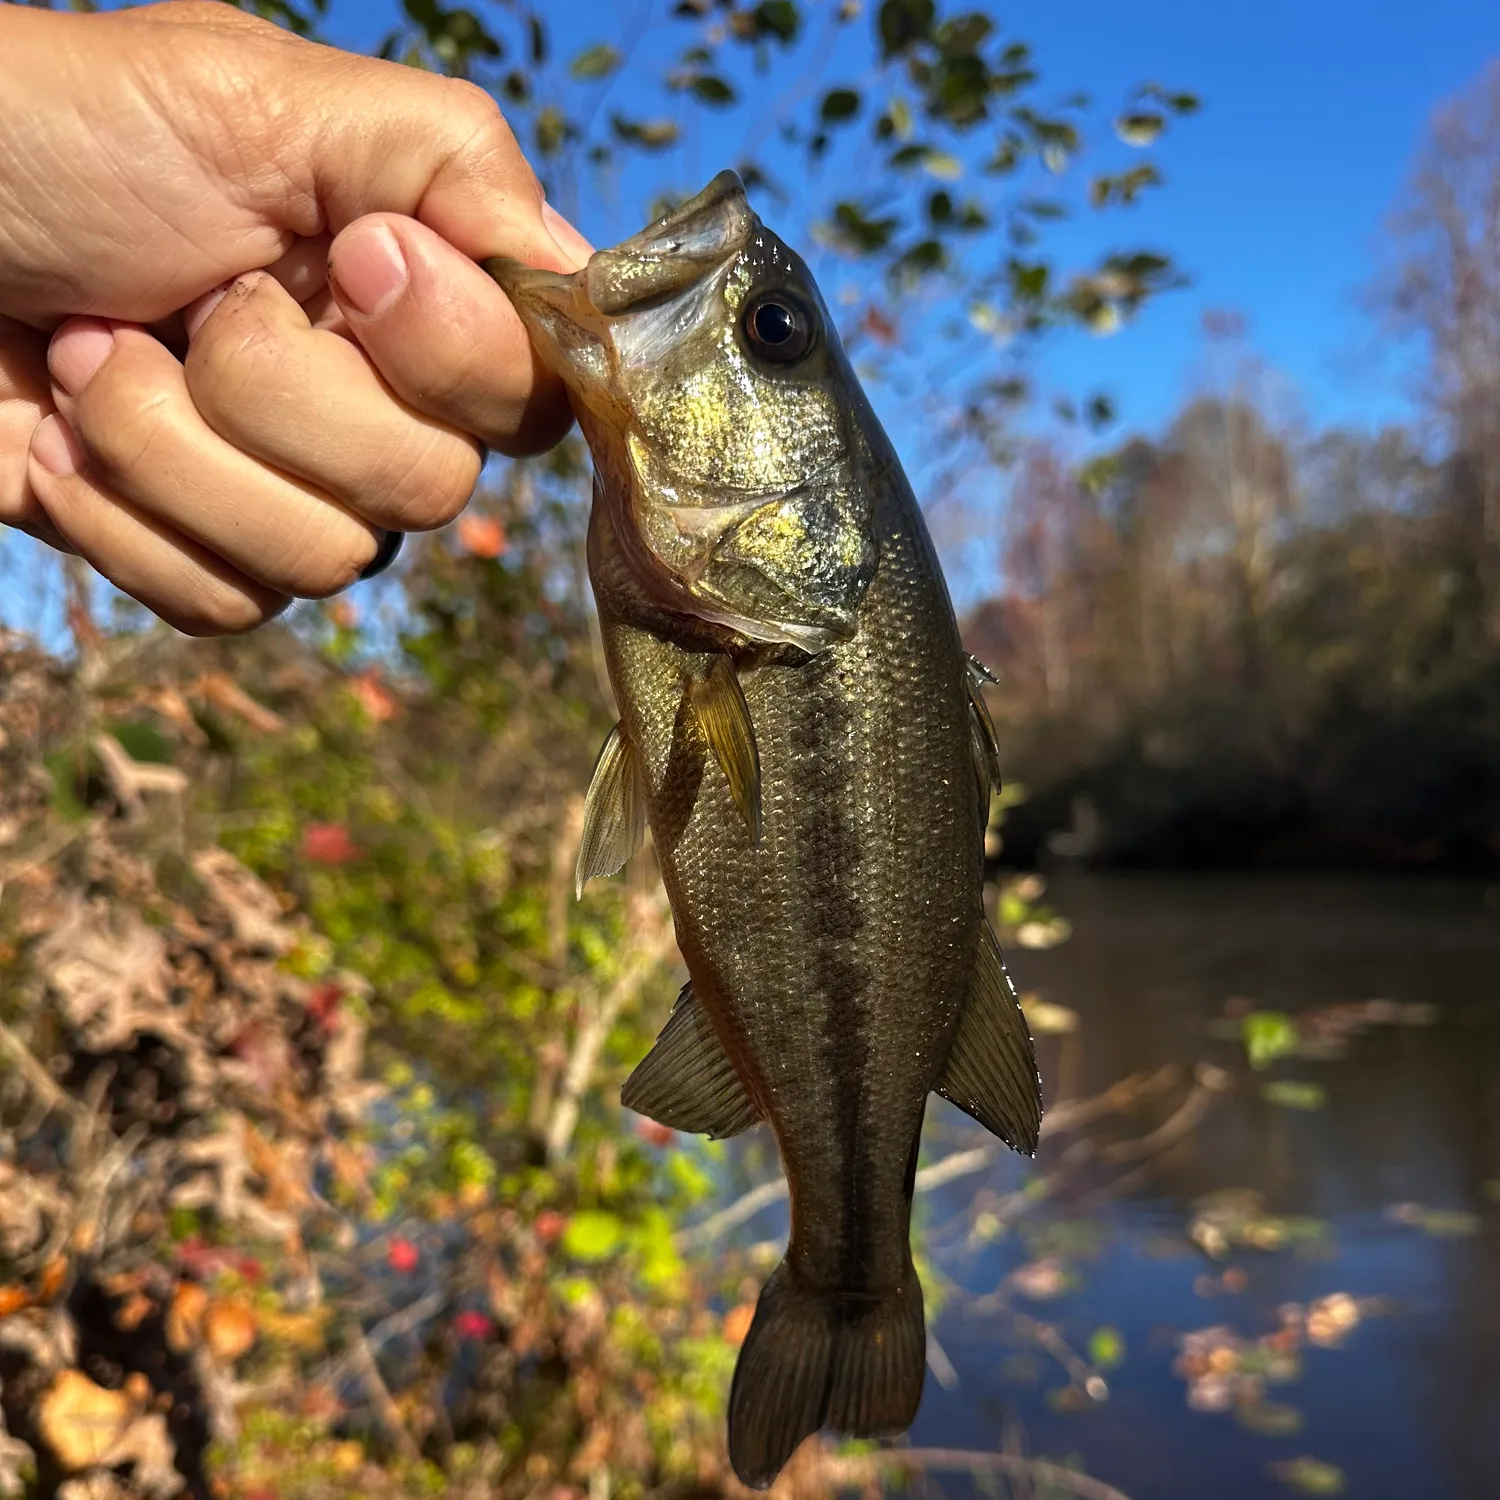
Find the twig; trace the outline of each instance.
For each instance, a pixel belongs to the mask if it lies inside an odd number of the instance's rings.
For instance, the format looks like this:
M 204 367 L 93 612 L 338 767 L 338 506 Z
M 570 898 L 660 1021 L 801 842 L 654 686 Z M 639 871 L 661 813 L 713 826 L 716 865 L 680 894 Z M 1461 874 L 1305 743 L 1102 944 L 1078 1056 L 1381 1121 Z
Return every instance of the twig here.
M 669 928 L 663 923 L 655 939 L 637 946 L 625 968 L 605 994 L 599 998 L 578 1027 L 544 1140 L 548 1162 L 555 1164 L 565 1157 L 578 1121 L 582 1098 L 587 1090 L 605 1040 L 621 1012 L 635 1000 L 659 964 L 667 957 L 672 941 Z
M 6 1024 L 0 1022 L 0 1048 L 8 1053 L 34 1093 L 49 1108 L 75 1118 L 81 1109 L 77 1102 L 60 1087 L 50 1073 L 21 1038 Z
M 1131 1500 L 1125 1493 L 1110 1484 L 1048 1460 L 1028 1458 L 1017 1454 L 933 1448 L 887 1449 L 872 1454 L 841 1458 L 827 1456 L 818 1467 L 819 1477 L 838 1486 L 867 1485 L 884 1471 L 897 1467 L 920 1472 L 946 1470 L 966 1473 L 1003 1475 L 1010 1479 L 1040 1483 L 1069 1492 L 1079 1500 Z
M 415 1442 L 402 1421 L 394 1400 L 379 1371 L 372 1351 L 363 1332 L 356 1329 L 351 1333 L 350 1364 L 364 1386 L 380 1423 L 406 1459 L 416 1461 L 420 1456 Z
M 1168 1065 L 1151 1074 L 1133 1074 L 1096 1096 L 1056 1106 L 1042 1118 L 1042 1139 L 1078 1128 L 1103 1115 L 1125 1109 L 1171 1085 L 1177 1075 L 1177 1068 Z M 755 1187 L 718 1212 L 674 1236 L 674 1246 L 680 1251 L 701 1248 L 787 1196 L 786 1180 L 780 1177 Z M 914 1191 L 927 1192 L 959 1178 L 979 1172 L 1004 1157 L 1008 1149 L 999 1141 L 988 1141 L 978 1146 L 955 1152 L 921 1169 L 914 1178 Z M 1026 1188 L 1002 1201 L 1002 1212 L 1017 1212 L 1025 1203 L 1046 1196 L 1049 1177 L 1036 1180 Z M 1069 1170 L 1078 1163 L 1065 1158 Z
M 1103 1151 L 1103 1160 L 1113 1164 L 1138 1160 L 1156 1154 L 1174 1144 L 1196 1127 L 1215 1095 L 1227 1091 L 1230 1085 L 1228 1075 L 1218 1068 L 1200 1063 L 1195 1071 L 1194 1085 L 1178 1109 L 1156 1130 L 1133 1140 L 1113 1143 Z
M 960 1380 L 957 1370 L 933 1330 L 929 1328 L 926 1335 L 926 1362 L 934 1377 L 942 1388 L 950 1391 L 958 1388 Z

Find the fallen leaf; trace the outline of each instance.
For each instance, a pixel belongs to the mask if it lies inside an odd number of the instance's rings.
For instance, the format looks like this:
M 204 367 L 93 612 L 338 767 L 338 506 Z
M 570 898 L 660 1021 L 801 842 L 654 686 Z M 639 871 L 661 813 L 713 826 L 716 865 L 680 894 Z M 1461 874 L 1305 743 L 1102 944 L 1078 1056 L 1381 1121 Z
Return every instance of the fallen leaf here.
M 201 1334 L 204 1313 L 208 1302 L 208 1296 L 204 1288 L 196 1282 L 180 1281 L 174 1291 L 166 1318 L 166 1334 L 169 1347 L 182 1354 L 196 1344 Z
M 755 1303 L 747 1302 L 735 1306 L 725 1314 L 723 1322 L 723 1338 L 730 1344 L 737 1347 L 742 1344 L 749 1331 L 755 1312 Z
M 346 828 L 338 823 L 309 824 L 304 831 L 301 848 L 303 857 L 315 863 L 337 866 L 359 859 L 363 852 L 352 840 Z
M 458 520 L 457 531 L 459 543 L 470 555 L 484 559 L 495 559 L 503 555 L 507 549 L 508 543 L 503 524 L 498 517 L 466 514 Z
M 136 1411 L 133 1401 L 124 1391 L 105 1390 L 76 1369 L 61 1370 L 41 1399 L 36 1410 L 36 1425 L 41 1438 L 64 1471 L 77 1472 L 103 1463 L 124 1433 Z
M 232 1363 L 249 1351 L 257 1339 L 257 1322 L 253 1312 L 245 1303 L 228 1300 L 217 1300 L 209 1303 L 203 1315 L 203 1329 L 205 1342 L 215 1357 L 226 1363 Z
M 346 684 L 347 689 L 371 719 L 377 722 L 388 722 L 396 717 L 399 711 L 398 699 L 380 682 L 380 667 L 372 666 L 364 671 L 351 677 Z

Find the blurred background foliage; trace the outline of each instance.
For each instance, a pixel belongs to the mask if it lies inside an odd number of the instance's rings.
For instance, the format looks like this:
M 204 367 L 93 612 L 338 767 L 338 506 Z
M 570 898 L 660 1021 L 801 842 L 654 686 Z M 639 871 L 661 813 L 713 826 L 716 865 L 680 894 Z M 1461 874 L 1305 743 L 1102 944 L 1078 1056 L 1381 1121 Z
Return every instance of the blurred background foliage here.
M 583 788 L 612 714 L 581 567 L 588 459 L 575 436 L 542 461 L 490 465 L 470 511 L 443 534 L 413 541 L 393 576 L 236 643 L 186 643 L 73 566 L 0 544 L 0 1011 L 0 1489 L 59 1496 L 487 1494 L 570 1500 L 732 1493 L 721 1424 L 734 1352 L 777 1244 L 753 1232 L 780 1200 L 773 1150 L 756 1135 L 727 1151 L 624 1114 L 617 1087 L 657 1033 L 682 976 L 651 861 L 571 897 Z M 556 204 L 626 234 L 729 163 L 822 279 L 861 372 L 905 402 L 913 472 L 948 548 L 992 557 L 965 632 L 1002 679 L 990 698 L 1016 782 L 994 808 L 991 903 L 1008 945 L 1041 955 L 1070 935 L 1029 864 L 1296 862 L 1493 868 L 1500 846 L 1500 73 L 1489 73 L 1436 124 L 1377 278 L 1377 303 L 1422 354 L 1425 427 L 1308 432 L 1227 312 L 1206 327 L 1203 384 L 1161 436 L 1089 446 L 1114 413 L 1107 392 L 1038 393 L 1029 354 L 1047 336 L 1113 332 L 1182 277 L 1167 247 L 1118 245 L 1131 205 L 1166 182 L 1155 145 L 1199 108 L 1195 95 L 1153 79 L 1103 107 L 1065 91 L 995 15 L 916 0 L 640 0 L 613 11 L 409 0 L 382 22 L 381 55 L 477 80 L 497 96 Z M 1059 1372 L 1046 1409 L 1067 1416 L 1103 1407 L 1138 1355 L 1123 1300 L 1075 1329 L 1043 1315 L 1107 1250 L 1087 1214 L 1045 1218 L 1051 1200 L 1105 1200 L 1165 1169 L 1217 1110 L 1317 1111 L 1330 1090 L 1296 1071 L 1372 1028 L 1427 1025 L 1424 1009 L 1375 1001 L 1297 1011 L 1236 997 L 1184 1043 L 1079 1050 L 1080 1012 L 1028 993 L 1051 1105 L 1040 1168 L 1029 1175 L 936 1107 L 920 1181 L 921 1269 L 933 1309 L 1003 1324 L 1005 1380 Z M 1340 1347 L 1385 1304 L 1324 1286 L 1280 1303 L 1268 1334 L 1187 1333 L 1174 1366 L 1193 1410 L 1233 1410 L 1245 1431 L 1289 1440 L 1301 1418 L 1265 1386 L 1300 1378 L 1304 1349 Z M 1120 1500 L 1075 1457 L 1037 1458 L 1006 1415 L 954 1448 L 810 1444 L 784 1482 L 786 1494 L 917 1487 L 945 1468 L 990 1493 Z M 1242 1292 L 1241 1256 L 1326 1246 L 1328 1224 L 1211 1182 L 1173 1232 L 1208 1261 L 1197 1296 Z M 1341 1468 L 1293 1448 L 1249 1471 L 1307 1493 L 1338 1493 Z M 1405 1202 L 1393 1224 L 1437 1237 L 1476 1233 L 1475 1215 Z M 1095 260 L 1064 264 L 1048 237 L 1062 219 L 1099 217 Z M 307 36 L 327 29 L 323 6 L 268 0 L 251 8 Z M 938 1401 L 961 1379 L 936 1338 L 929 1364 Z M 1003 1243 L 1017 1252 L 978 1290 L 972 1272 Z M 1011 500 L 1001 516 L 979 501 L 1004 473 Z

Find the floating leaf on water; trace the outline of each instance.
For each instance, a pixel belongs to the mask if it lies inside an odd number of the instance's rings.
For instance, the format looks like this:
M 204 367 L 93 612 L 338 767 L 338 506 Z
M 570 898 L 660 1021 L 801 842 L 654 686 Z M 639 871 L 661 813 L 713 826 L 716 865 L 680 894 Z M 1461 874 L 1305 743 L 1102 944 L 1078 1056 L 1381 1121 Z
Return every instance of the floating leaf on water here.
M 1302 1413 L 1292 1406 L 1277 1402 L 1261 1400 L 1243 1403 L 1235 1407 L 1235 1417 L 1238 1424 L 1247 1430 L 1267 1437 L 1286 1437 L 1300 1431 L 1304 1424 Z
M 1074 1286 L 1075 1280 L 1065 1265 L 1057 1258 L 1047 1258 L 1026 1264 L 1013 1271 L 1008 1279 L 1011 1286 L 1023 1296 L 1035 1301 L 1051 1300 L 1064 1294 Z
M 1346 1476 L 1338 1466 L 1307 1456 L 1303 1456 L 1286 1462 L 1270 1465 L 1270 1472 L 1274 1478 L 1303 1494 L 1313 1496 L 1331 1496 L 1343 1493 L 1346 1487 Z
M 1268 1102 L 1286 1108 L 1307 1111 L 1315 1111 L 1324 1107 L 1328 1099 L 1327 1088 L 1316 1082 L 1288 1080 L 1277 1080 L 1264 1083 L 1260 1095 Z
M 1280 1058 L 1296 1051 L 1301 1037 L 1296 1022 L 1288 1015 L 1279 1011 L 1263 1010 L 1249 1013 L 1242 1020 L 1242 1036 L 1251 1066 L 1257 1069 L 1263 1069 Z
M 1468 1236 L 1477 1233 L 1481 1226 L 1480 1215 L 1462 1210 L 1433 1209 L 1417 1203 L 1401 1203 L 1390 1206 L 1384 1216 L 1392 1222 L 1412 1226 L 1432 1237 L 1447 1238 Z
M 1106 1370 L 1122 1364 L 1126 1356 L 1126 1345 L 1122 1334 L 1115 1328 L 1101 1325 L 1090 1337 L 1088 1348 L 1090 1362 L 1098 1369 Z

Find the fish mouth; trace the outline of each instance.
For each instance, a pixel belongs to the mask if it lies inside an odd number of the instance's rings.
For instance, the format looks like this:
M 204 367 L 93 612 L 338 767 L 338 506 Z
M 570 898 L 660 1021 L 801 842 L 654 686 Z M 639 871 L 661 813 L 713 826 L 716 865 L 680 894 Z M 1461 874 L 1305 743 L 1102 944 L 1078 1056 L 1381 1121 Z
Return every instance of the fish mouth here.
M 542 356 L 566 378 L 577 362 L 578 351 L 587 345 L 608 343 L 607 320 L 680 292 L 728 262 L 748 245 L 758 223 L 738 174 L 728 169 L 717 175 L 702 191 L 635 235 L 610 248 L 596 251 L 582 270 L 569 274 L 536 269 L 499 256 L 484 260 L 482 266 L 504 290 L 533 336 L 543 340 Z

